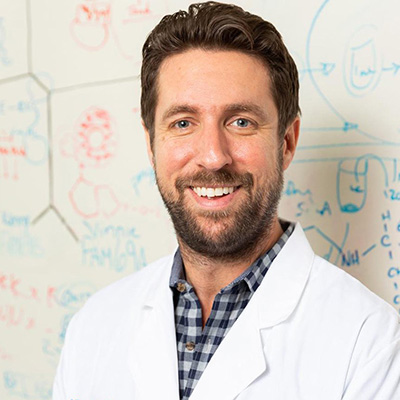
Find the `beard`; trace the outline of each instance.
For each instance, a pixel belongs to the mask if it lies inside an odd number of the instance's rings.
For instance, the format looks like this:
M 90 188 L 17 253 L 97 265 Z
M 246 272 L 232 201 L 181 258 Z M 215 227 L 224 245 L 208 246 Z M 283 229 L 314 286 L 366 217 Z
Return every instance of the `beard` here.
M 222 261 L 228 261 L 244 259 L 250 256 L 260 243 L 268 238 L 277 213 L 277 209 L 283 186 L 283 172 L 281 159 L 279 158 L 277 167 L 267 185 L 254 190 L 254 179 L 252 174 L 248 173 L 240 174 L 224 169 L 216 171 L 202 171 L 189 177 L 176 179 L 175 187 L 179 195 L 177 201 L 174 197 L 173 193 L 164 187 L 163 182 L 159 180 L 156 167 L 156 181 L 162 198 L 172 220 L 176 234 L 181 242 L 194 252 L 206 257 L 212 258 Z M 185 203 L 185 191 L 188 187 L 211 186 L 240 186 L 240 190 L 245 190 L 246 197 L 238 210 L 209 210 L 195 211 L 190 209 Z M 200 219 L 204 220 L 202 225 Z

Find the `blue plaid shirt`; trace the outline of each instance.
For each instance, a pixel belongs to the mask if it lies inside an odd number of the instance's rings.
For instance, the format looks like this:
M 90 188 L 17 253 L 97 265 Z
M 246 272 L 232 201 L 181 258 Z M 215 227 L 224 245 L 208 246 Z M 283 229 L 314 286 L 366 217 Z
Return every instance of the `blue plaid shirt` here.
M 202 312 L 200 302 L 193 288 L 185 279 L 184 268 L 179 248 L 175 255 L 170 278 L 170 286 L 174 294 L 176 335 L 177 341 L 180 396 L 181 400 L 187 400 L 190 396 L 207 365 L 221 342 L 246 306 L 254 293 L 260 285 L 272 262 L 287 241 L 294 228 L 294 224 L 281 221 L 284 232 L 275 245 L 265 254 L 256 260 L 251 266 L 232 282 L 222 289 L 215 297 L 211 313 L 203 329 L 202 324 Z

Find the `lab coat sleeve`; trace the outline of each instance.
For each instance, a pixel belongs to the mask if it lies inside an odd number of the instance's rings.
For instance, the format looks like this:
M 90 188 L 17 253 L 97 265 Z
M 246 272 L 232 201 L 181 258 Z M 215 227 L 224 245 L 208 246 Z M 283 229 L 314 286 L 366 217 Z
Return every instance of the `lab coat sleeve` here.
M 53 390 L 52 399 L 55 400 L 66 400 L 66 396 L 64 388 L 63 375 L 62 371 L 63 369 L 62 365 L 63 363 L 63 355 L 61 355 L 61 359 L 58 367 L 55 380 L 54 379 Z
M 79 311 L 71 320 L 68 326 L 64 343 L 63 349 L 61 353 L 60 359 L 57 370 L 55 379 L 53 385 L 53 389 L 52 400 L 70 400 L 70 398 L 67 398 L 67 390 L 68 386 L 69 376 L 72 372 L 70 366 L 70 359 L 74 352 L 73 335 L 75 330 L 74 328 Z
M 348 384 L 344 393 L 343 400 L 389 400 L 400 399 L 400 320 L 398 315 L 392 310 L 384 312 L 380 311 L 370 316 L 361 329 L 357 343 L 354 350 L 353 359 L 349 369 L 349 377 Z

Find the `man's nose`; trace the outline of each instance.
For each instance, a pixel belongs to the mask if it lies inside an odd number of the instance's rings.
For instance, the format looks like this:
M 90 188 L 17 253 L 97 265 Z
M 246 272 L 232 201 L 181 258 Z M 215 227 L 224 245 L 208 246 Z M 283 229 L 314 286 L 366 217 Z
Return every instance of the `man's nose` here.
M 198 165 L 209 170 L 216 171 L 232 163 L 231 147 L 227 135 L 223 128 L 216 125 L 204 126 L 199 134 L 197 144 L 194 150 L 196 155 L 196 161 Z

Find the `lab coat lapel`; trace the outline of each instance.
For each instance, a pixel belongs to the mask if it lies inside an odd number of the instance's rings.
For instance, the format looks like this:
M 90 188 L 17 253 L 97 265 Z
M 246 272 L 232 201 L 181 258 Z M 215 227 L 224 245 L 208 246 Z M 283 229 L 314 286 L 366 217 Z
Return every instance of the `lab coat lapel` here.
M 258 306 L 257 302 L 250 302 L 246 308 L 232 327 L 216 351 L 202 375 L 194 390 L 190 399 L 193 400 L 216 399 L 221 400 L 230 400 L 234 398 L 262 373 L 265 371 L 266 367 L 259 327 L 258 316 Z
M 134 379 L 136 400 L 179 400 L 178 367 L 172 292 L 168 284 L 171 262 L 164 267 L 166 272 L 159 281 L 157 286 L 144 301 L 141 311 L 139 327 L 134 334 L 130 357 L 130 368 Z
M 298 223 L 290 238 L 273 262 L 262 283 L 243 312 L 227 334 L 203 373 L 192 394 L 191 400 L 217 399 L 222 400 L 231 400 L 235 398 L 260 375 L 268 372 L 268 356 L 264 348 L 273 327 L 287 319 L 295 309 L 301 297 L 305 287 L 311 270 L 314 254 L 299 224 Z

